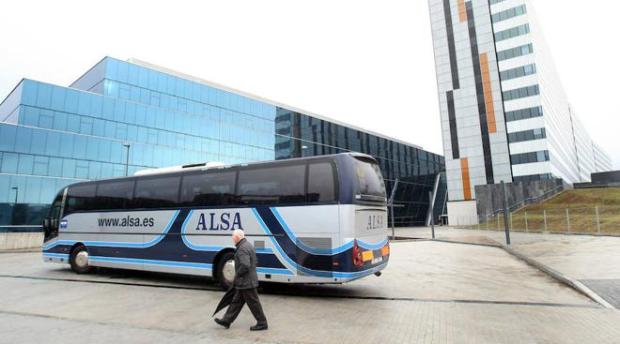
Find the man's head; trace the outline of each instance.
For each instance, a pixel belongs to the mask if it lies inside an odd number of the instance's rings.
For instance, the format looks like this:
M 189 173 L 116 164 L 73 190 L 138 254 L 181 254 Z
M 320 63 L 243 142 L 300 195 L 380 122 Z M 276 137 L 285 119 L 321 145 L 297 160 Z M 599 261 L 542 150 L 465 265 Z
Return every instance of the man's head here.
M 245 237 L 243 230 L 237 229 L 233 231 L 232 235 L 232 239 L 235 245 Z

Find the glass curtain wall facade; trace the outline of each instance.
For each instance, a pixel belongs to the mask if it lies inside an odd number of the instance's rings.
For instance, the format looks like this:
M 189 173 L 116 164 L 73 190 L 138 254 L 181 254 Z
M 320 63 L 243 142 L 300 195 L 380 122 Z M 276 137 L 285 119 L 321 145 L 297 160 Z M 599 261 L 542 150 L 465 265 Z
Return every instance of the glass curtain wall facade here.
M 39 225 L 56 192 L 64 186 L 75 182 L 130 175 L 138 170 L 217 160 L 228 164 L 351 151 L 371 153 L 379 159 L 388 182 L 398 177 L 412 185 L 402 189 L 401 200 L 409 205 L 399 212 L 398 222 L 404 225 L 423 224 L 428 202 L 417 198 L 417 191 L 428 187 L 435 175 L 443 169 L 443 158 L 414 146 L 297 111 L 298 123 L 288 122 L 282 119 L 294 112 L 280 105 L 139 61 L 125 62 L 107 56 L 68 87 L 23 79 L 0 105 L 0 226 Z M 292 144 L 289 150 L 281 148 L 288 139 Z M 350 140 L 337 135 L 346 133 Z

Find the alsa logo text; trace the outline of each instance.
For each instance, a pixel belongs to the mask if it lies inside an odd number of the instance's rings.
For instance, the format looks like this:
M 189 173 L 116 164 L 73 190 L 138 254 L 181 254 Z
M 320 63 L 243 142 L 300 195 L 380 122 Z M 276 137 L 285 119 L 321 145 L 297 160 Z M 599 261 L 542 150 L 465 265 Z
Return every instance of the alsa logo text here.
M 209 214 L 202 213 L 200 214 L 197 225 L 195 230 L 228 230 L 243 229 L 241 222 L 241 218 L 239 212 L 232 213 L 224 212 L 219 214 L 213 213 L 207 213 Z

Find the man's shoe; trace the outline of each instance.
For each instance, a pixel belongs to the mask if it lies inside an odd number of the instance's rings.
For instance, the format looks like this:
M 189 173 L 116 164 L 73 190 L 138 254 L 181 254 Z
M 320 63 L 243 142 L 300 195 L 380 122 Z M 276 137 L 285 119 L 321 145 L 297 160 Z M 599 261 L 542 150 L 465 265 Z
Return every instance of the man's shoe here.
M 230 323 L 228 323 L 220 319 L 216 318 L 213 320 L 219 325 L 227 329 L 230 327 Z
M 260 331 L 269 329 L 267 324 L 258 324 L 256 325 L 251 327 L 250 330 L 251 331 Z

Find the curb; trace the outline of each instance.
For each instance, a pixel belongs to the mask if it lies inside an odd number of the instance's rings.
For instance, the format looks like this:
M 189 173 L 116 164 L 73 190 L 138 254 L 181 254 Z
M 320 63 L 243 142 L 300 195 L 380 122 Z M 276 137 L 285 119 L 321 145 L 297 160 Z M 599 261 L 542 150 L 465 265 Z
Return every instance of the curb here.
M 488 247 L 497 248 L 502 248 L 501 244 L 481 243 L 468 242 L 462 241 L 449 240 L 441 239 L 428 239 L 431 241 L 446 243 L 476 246 Z
M 518 259 L 546 274 L 561 283 L 573 289 L 589 298 L 603 307 L 607 309 L 616 309 L 616 308 L 586 286 L 580 282 L 569 277 L 535 260 L 524 255 L 505 245 L 499 244 L 494 244 L 474 243 L 458 241 L 438 239 L 430 239 L 433 241 L 456 244 L 490 247 L 502 249 Z
M 507 246 L 500 246 L 501 248 L 510 254 L 543 272 L 559 282 L 568 286 L 591 299 L 605 308 L 610 309 L 615 309 L 615 307 L 610 304 L 597 294 L 580 282 L 569 277 L 541 263 L 518 252 Z

